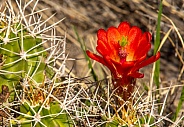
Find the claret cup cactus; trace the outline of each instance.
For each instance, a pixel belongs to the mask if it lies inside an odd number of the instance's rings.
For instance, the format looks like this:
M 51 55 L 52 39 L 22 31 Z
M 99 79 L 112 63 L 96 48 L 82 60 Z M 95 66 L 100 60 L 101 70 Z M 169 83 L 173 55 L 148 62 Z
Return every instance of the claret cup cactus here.
M 162 100 L 157 101 L 157 99 L 152 88 L 153 85 L 142 84 L 138 80 L 144 77 L 141 68 L 153 63 L 159 59 L 161 54 L 158 50 L 152 57 L 147 58 L 151 47 L 151 33 L 142 31 L 138 26 L 132 26 L 128 21 L 123 21 L 117 26 L 109 27 L 107 30 L 98 28 L 97 36 L 96 51 L 91 51 L 94 44 L 86 42 L 86 46 L 81 40 L 75 28 L 73 32 L 76 32 L 77 38 L 83 51 L 86 61 L 82 60 L 88 69 L 84 77 L 73 74 L 72 67 L 66 68 L 71 64 L 69 63 L 66 67 L 66 63 L 77 60 L 69 57 L 65 52 L 66 40 L 66 35 L 62 35 L 63 33 L 59 25 L 63 19 L 59 20 L 53 16 L 48 15 L 45 11 L 49 11 L 45 8 L 48 3 L 53 5 L 53 1 L 48 1 L 30 0 L 6 0 L 0 7 L 0 126 L 15 127 L 19 126 L 22 127 L 105 127 L 158 126 L 164 126 L 165 119 L 171 119 L 163 114 L 166 96 L 162 105 Z M 160 113 L 157 107 L 162 107 Z M 39 11 L 39 7 L 44 7 Z M 99 68 L 96 72 L 95 68 Z

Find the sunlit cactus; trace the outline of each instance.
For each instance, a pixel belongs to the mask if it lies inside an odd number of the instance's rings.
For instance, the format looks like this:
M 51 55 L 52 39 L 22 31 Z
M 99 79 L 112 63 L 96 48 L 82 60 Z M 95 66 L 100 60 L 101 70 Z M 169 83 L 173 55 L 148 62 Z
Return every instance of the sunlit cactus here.
M 5 97 L 1 102 L 1 116 L 7 118 L 6 124 L 15 126 L 19 125 L 27 127 L 54 126 L 62 127 L 63 126 L 72 126 L 73 124 L 70 117 L 62 107 L 55 96 L 59 90 L 56 83 L 61 84 L 60 82 L 62 81 L 60 77 L 63 75 L 64 70 L 65 48 L 65 38 L 56 37 L 54 31 L 54 27 L 57 23 L 45 28 L 41 29 L 46 22 L 39 20 L 33 20 L 37 15 L 38 17 L 38 12 L 34 12 L 34 9 L 31 14 L 26 16 L 23 9 L 19 8 L 19 13 L 16 14 L 12 8 L 11 1 L 6 1 L 1 9 L 2 10 L 0 14 L 1 17 L 0 22 L 0 54 L 1 58 L 0 75 L 0 88 L 1 98 Z M 64 61 L 59 69 L 55 69 L 56 62 L 59 59 Z M 43 45 L 50 42 L 52 42 L 48 48 L 44 48 Z M 53 35 L 45 35 L 43 34 L 49 30 Z M 16 2 L 18 7 L 21 7 L 18 2 Z
M 63 112 L 58 103 L 51 103 L 49 107 L 50 108 L 40 107 L 42 106 L 37 106 L 33 108 L 29 106 L 29 105 L 25 103 L 20 108 L 20 112 L 23 113 L 24 113 L 24 115 L 20 115 L 16 120 L 11 120 L 11 124 L 14 125 L 21 125 L 21 127 L 33 127 L 31 126 L 40 127 L 44 126 L 49 127 L 53 127 L 51 126 L 58 127 L 72 127 L 73 125 L 73 124 L 70 118 L 66 113 L 67 112 Z
M 7 23 L 4 27 L 4 31 L 2 28 L 1 39 L 2 37 L 1 42 L 0 52 L 2 59 L 0 81 L 1 79 L 0 85 L 1 85 L 5 84 L 9 86 L 10 90 L 13 90 L 13 85 L 15 86 L 24 80 L 29 77 L 36 81 L 38 83 L 42 83 L 42 80 L 43 82 L 45 76 L 48 75 L 50 76 L 54 74 L 53 71 L 49 70 L 46 63 L 45 62 L 47 53 L 46 52 L 41 45 L 43 40 L 37 37 L 32 37 L 27 31 L 21 24 L 12 24 L 12 27 L 11 25 L 8 31 L 8 27 Z M 7 33 L 8 34 L 8 38 L 6 38 Z

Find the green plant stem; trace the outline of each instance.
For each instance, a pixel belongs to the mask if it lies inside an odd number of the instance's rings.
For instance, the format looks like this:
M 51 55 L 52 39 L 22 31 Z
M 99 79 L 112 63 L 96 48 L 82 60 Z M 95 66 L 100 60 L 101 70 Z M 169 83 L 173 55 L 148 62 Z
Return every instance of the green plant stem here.
M 98 81 L 98 78 L 92 66 L 92 63 L 89 57 L 87 56 L 86 51 L 86 46 L 84 42 L 81 42 L 81 40 L 76 29 L 76 27 L 73 27 L 76 35 L 77 37 L 78 42 L 79 42 L 85 56 L 85 58 L 88 62 L 88 66 L 90 70 L 91 68 L 91 73 L 93 77 L 94 80 L 97 81 Z
M 176 109 L 176 111 L 172 119 L 174 121 L 176 121 L 176 117 L 177 118 L 182 107 L 182 105 L 184 101 L 184 86 L 183 86 L 181 94 L 178 105 Z
M 156 38 L 154 44 L 154 54 L 156 54 L 160 45 L 160 29 L 161 31 L 160 25 L 161 21 L 162 9 L 162 0 L 161 0 L 159 8 L 158 16 L 157 23 L 156 34 Z M 154 79 L 154 80 L 158 90 L 160 88 L 159 80 L 160 66 L 160 60 L 157 60 L 155 63 Z M 156 95 L 157 94 L 159 94 L 159 91 L 157 91 Z M 158 102 L 160 102 L 160 100 L 158 97 Z M 160 107 L 158 110 L 160 111 Z

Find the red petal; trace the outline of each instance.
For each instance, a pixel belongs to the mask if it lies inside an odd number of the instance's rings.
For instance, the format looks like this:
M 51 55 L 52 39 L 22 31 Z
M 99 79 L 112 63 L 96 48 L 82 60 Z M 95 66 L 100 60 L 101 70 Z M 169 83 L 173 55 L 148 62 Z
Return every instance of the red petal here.
M 138 43 L 138 48 L 136 49 L 141 49 L 143 47 L 148 44 L 150 44 L 151 39 L 150 41 L 151 38 L 149 37 L 151 36 L 149 32 L 145 32 L 145 34 L 144 32 Z
M 120 34 L 117 29 L 118 28 L 112 27 L 110 27 L 107 31 L 107 36 L 108 42 L 111 47 L 111 45 L 115 45 L 119 44 L 118 41 L 120 41 Z
M 136 68 L 132 69 L 135 70 L 135 71 L 140 69 L 141 68 L 150 64 L 156 61 L 160 58 L 160 52 L 156 52 L 158 53 L 156 55 L 149 58 L 138 65 L 134 67 Z
M 142 31 L 139 29 L 141 28 L 139 28 L 135 26 L 131 28 L 129 32 L 128 38 L 128 42 L 130 46 L 131 49 L 136 49 L 138 45 L 139 40 L 142 34 Z
M 128 75 L 135 78 L 143 78 L 144 76 L 144 74 L 138 72 L 135 72 L 130 74 Z
M 122 38 L 122 36 L 128 36 L 128 34 L 130 30 L 130 24 L 127 22 L 121 22 L 119 26 L 118 25 L 118 30 Z
M 152 40 L 152 34 L 151 36 L 150 32 L 146 32 L 143 34 L 146 34 L 149 42 Z
M 98 40 L 102 40 L 103 42 L 107 43 L 107 34 L 105 30 L 103 29 L 99 29 L 97 33 Z
M 133 65 L 129 64 L 123 64 L 119 62 L 112 60 L 111 60 L 114 65 L 115 65 L 119 72 L 120 70 L 123 74 L 123 71 L 125 74 L 125 70 L 129 68 L 129 67 Z M 125 63 L 125 62 L 124 61 L 124 63 Z
M 151 42 L 150 44 L 151 38 L 151 34 L 149 32 L 145 32 L 142 36 L 140 40 L 139 39 L 139 43 L 134 55 L 134 60 L 136 60 L 145 55 L 147 55 L 147 54 L 151 47 Z
M 129 62 L 126 61 L 122 63 L 112 60 L 111 58 L 111 62 L 116 66 L 116 71 L 117 71 L 119 75 L 127 75 L 131 70 L 133 66 L 134 68 L 135 62 L 131 62 L 133 61 Z
M 137 59 L 136 63 L 139 63 L 146 59 L 147 55 L 146 53 L 145 56 L 144 54 L 141 58 L 140 56 L 139 59 Z M 135 65 L 136 67 L 136 64 Z
M 88 50 L 86 52 L 88 56 L 92 59 L 97 61 L 105 65 L 106 65 L 106 64 L 103 58 L 93 53 Z
M 105 56 L 104 58 L 106 59 L 103 59 L 107 62 L 107 66 L 110 70 L 112 74 L 113 72 L 113 76 L 114 74 L 117 78 L 118 77 L 120 76 L 120 72 L 119 74 L 118 69 L 116 65 L 114 65 L 114 64 L 109 56 Z
M 107 54 L 108 52 L 107 51 L 99 46 L 97 46 L 96 49 L 100 55 L 101 54 L 102 56 L 109 55 Z
M 124 68 L 129 69 L 133 67 L 135 63 L 134 61 L 126 61 L 121 64 L 122 68 Z
M 102 56 L 105 55 L 106 55 L 110 54 L 111 48 L 110 49 L 109 45 L 105 44 L 103 41 L 99 40 L 98 39 L 97 44 L 98 44 L 96 50 L 97 48 L 97 50 Z
M 135 52 L 138 46 L 139 40 L 142 34 L 142 32 L 139 28 L 134 26 L 134 27 L 131 28 L 129 32 L 128 39 L 128 45 L 126 47 L 128 53 L 127 60 L 128 61 L 132 61 L 134 57 Z
M 146 55 L 147 55 L 147 54 L 151 47 L 151 44 L 149 43 L 146 45 L 142 45 L 142 47 L 139 47 L 135 52 L 134 56 L 134 60 L 137 60 L 142 57 Z

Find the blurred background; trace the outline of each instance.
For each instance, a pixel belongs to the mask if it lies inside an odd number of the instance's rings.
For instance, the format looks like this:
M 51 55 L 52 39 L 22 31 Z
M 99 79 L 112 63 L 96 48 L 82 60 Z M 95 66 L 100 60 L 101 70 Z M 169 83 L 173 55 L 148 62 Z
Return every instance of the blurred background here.
M 84 55 L 77 37 L 76 32 L 79 36 L 81 41 L 86 45 L 87 49 L 91 50 L 95 52 L 96 40 L 97 40 L 96 36 L 97 30 L 101 28 L 106 29 L 111 26 L 117 27 L 121 21 L 127 21 L 131 23 L 131 25 L 140 27 L 143 31 L 143 32 L 147 31 L 151 32 L 152 36 L 152 50 L 148 53 L 149 56 L 153 55 L 155 36 L 157 21 L 158 11 L 160 0 L 94 0 L 40 0 L 38 1 L 34 0 L 32 1 L 26 0 L 18 3 L 23 7 L 26 3 L 31 2 L 30 6 L 26 7 L 25 14 L 29 14 L 36 4 L 36 10 L 40 11 L 40 16 L 42 16 L 43 21 L 48 19 L 48 26 L 58 21 L 63 19 L 63 21 L 56 26 L 57 35 L 66 36 L 66 53 L 71 60 L 68 60 L 66 66 L 72 73 L 78 77 L 85 77 L 88 69 L 86 59 L 85 61 Z M 184 69 L 183 55 L 184 51 L 183 35 L 184 35 L 184 0 L 163 0 L 163 14 L 161 24 L 161 41 L 170 28 L 173 28 L 169 36 L 161 49 L 161 74 L 160 72 L 161 81 L 182 81 L 184 77 L 183 73 Z M 149 79 L 150 74 L 152 65 L 146 68 L 141 70 L 145 73 L 145 78 Z M 17 13 L 18 11 L 18 7 L 15 0 L 11 0 L 13 6 L 17 6 Z M 104 76 L 98 78 L 103 80 Z M 2 5 L 4 1 L 0 0 Z M 42 12 L 45 8 L 48 10 Z M 176 29 L 179 33 L 179 36 L 176 31 Z
M 123 21 L 127 21 L 131 23 L 131 25 L 140 27 L 144 31 L 151 31 L 153 38 L 151 43 L 153 44 L 155 36 L 157 16 L 160 2 L 159 0 L 96 0 L 39 0 L 36 10 L 41 10 L 48 7 L 48 10 L 41 13 L 42 17 L 46 20 L 54 14 L 54 17 L 48 22 L 51 24 L 65 18 L 58 26 L 56 29 L 58 35 L 66 35 L 67 43 L 66 48 L 66 52 L 69 56 L 67 57 L 78 60 L 68 62 L 67 67 L 72 70 L 74 74 L 80 77 L 84 77 L 85 66 L 84 61 L 85 63 L 84 55 L 82 51 L 75 32 L 74 27 L 81 39 L 86 45 L 88 49 L 93 50 L 92 47 L 95 48 L 96 44 L 96 34 L 97 30 L 101 28 L 106 29 L 111 26 L 115 26 L 117 27 L 119 23 Z M 183 79 L 181 69 L 183 64 L 182 63 L 181 58 L 184 59 L 183 55 L 180 59 L 177 55 L 176 50 L 178 50 L 181 55 L 183 54 L 184 50 L 182 46 L 183 45 L 177 34 L 173 29 L 169 37 L 170 37 L 174 44 L 174 46 L 168 38 L 161 49 L 161 80 L 170 80 Z M 163 0 L 163 14 L 169 18 L 169 20 L 166 17 L 162 16 L 161 29 L 161 40 L 162 40 L 167 31 L 173 26 L 170 21 L 170 20 L 174 23 L 183 40 L 184 30 L 184 0 Z M 31 6 L 27 8 L 27 14 L 31 10 L 35 3 L 34 1 L 31 8 Z M 149 55 L 153 55 L 153 49 L 151 50 Z M 15 1 L 11 0 L 15 5 L 16 7 Z M 152 45 L 152 49 L 155 47 Z

